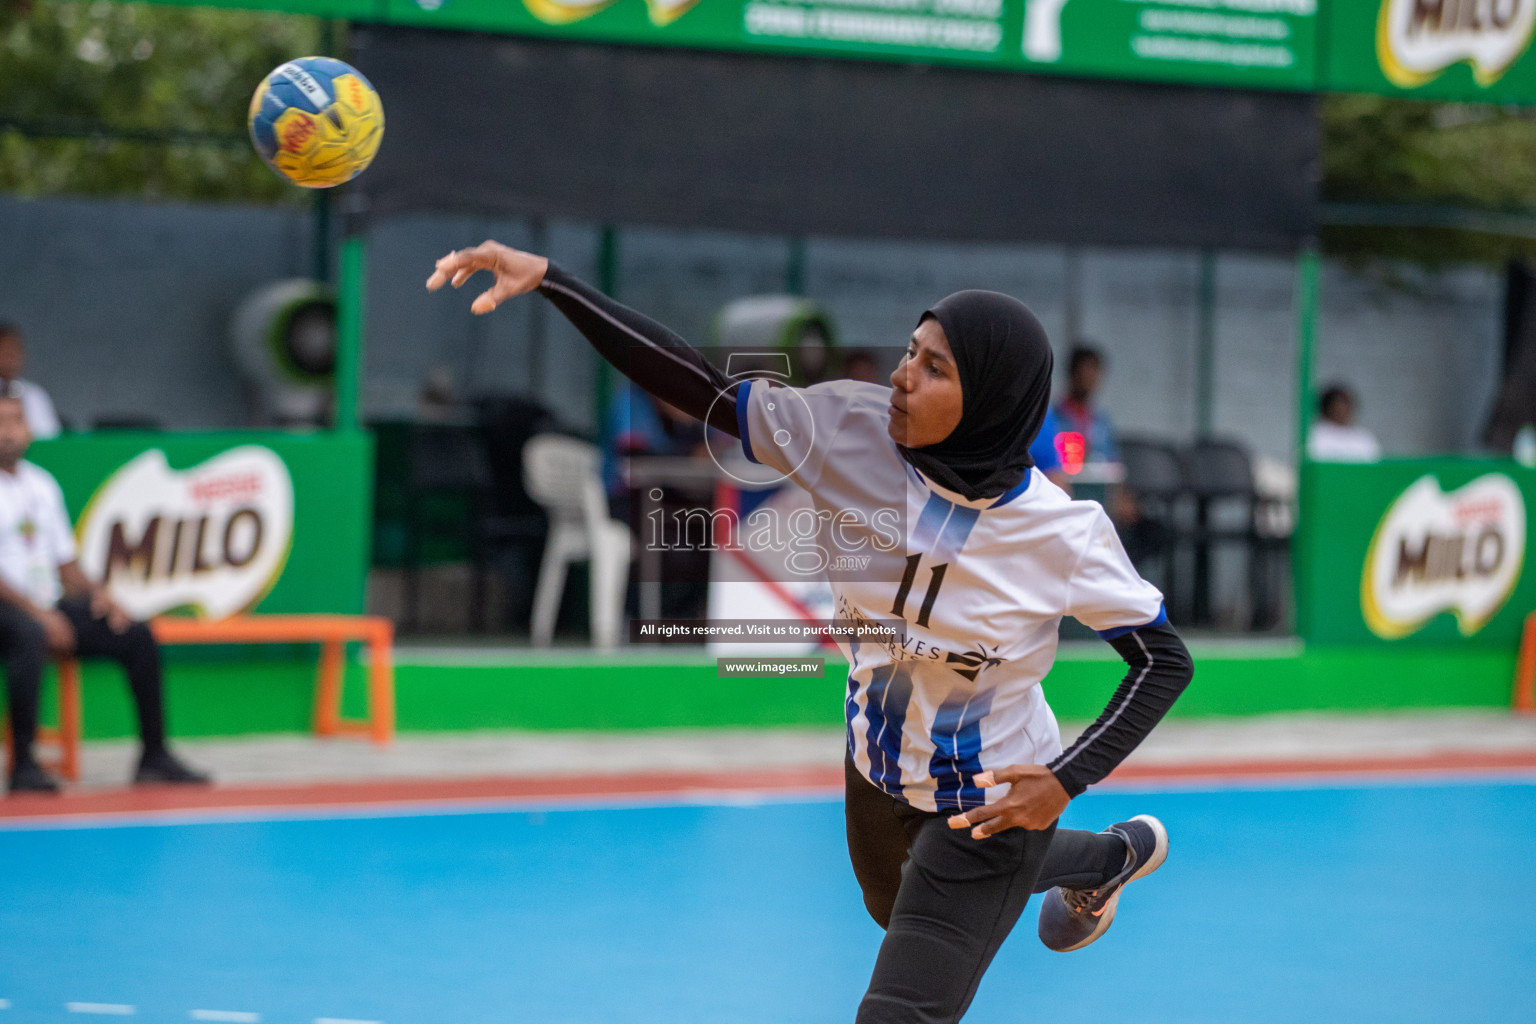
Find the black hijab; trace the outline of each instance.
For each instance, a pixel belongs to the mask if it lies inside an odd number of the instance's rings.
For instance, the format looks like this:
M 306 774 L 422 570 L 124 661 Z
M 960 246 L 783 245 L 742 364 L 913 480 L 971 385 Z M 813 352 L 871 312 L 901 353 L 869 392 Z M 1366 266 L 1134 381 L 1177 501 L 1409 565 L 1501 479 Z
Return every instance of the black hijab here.
M 956 362 L 963 395 L 962 419 L 950 435 L 940 442 L 919 448 L 898 447 L 907 461 L 938 484 L 973 501 L 1001 496 L 1023 480 L 1034 463 L 1028 450 L 1042 426 L 1049 404 L 1054 358 L 1043 327 L 1023 302 L 998 292 L 969 289 L 947 296 L 922 315 L 936 320 L 944 332 Z

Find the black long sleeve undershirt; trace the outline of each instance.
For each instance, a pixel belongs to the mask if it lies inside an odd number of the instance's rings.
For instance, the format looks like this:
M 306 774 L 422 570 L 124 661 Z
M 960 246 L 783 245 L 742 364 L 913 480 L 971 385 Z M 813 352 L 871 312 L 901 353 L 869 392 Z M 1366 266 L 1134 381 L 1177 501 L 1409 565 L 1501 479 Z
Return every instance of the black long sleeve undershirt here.
M 738 382 L 728 377 L 669 328 L 621 304 L 550 262 L 539 291 L 585 336 L 602 357 L 653 396 L 734 437 L 739 436 L 735 399 Z
M 1169 625 L 1144 626 L 1109 641 L 1130 667 L 1103 713 L 1079 738 L 1048 766 L 1072 798 L 1107 776 L 1149 735 L 1193 677 L 1193 662 L 1182 640 Z
M 601 355 L 648 393 L 734 437 L 739 435 L 735 401 L 737 382 L 728 377 L 670 329 L 612 299 L 551 262 L 539 290 L 587 339 Z M 1151 732 L 1192 678 L 1194 668 L 1186 647 L 1171 626 L 1146 626 L 1109 641 L 1131 667 L 1099 719 L 1049 767 L 1069 794 L 1074 797 L 1109 774 Z

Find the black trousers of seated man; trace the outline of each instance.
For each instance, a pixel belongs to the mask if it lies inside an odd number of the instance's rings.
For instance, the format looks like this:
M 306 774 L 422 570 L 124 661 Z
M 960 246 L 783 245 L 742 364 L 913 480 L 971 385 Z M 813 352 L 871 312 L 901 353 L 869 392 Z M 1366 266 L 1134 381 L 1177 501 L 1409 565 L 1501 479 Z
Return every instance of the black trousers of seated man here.
M 76 638 L 75 657 L 115 660 L 124 668 L 137 710 L 140 735 L 145 753 L 153 755 L 165 749 L 161 662 L 158 645 L 146 623 L 134 622 L 123 633 L 114 632 L 105 619 L 92 615 L 89 597 L 65 597 L 56 608 L 72 625 Z M 44 667 L 52 657 L 43 628 L 35 619 L 15 605 L 0 602 L 0 662 L 4 667 L 15 756 L 18 764 L 31 758 L 38 720 L 40 691 Z
M 990 962 L 1020 916 L 1030 896 L 1054 887 L 1091 888 L 1108 882 L 1125 866 L 1126 846 L 1118 836 L 1052 828 L 1037 831 L 1014 828 L 977 841 L 967 829 L 950 829 L 946 822 L 953 812 L 926 812 L 891 797 L 864 778 L 850 761 L 845 759 L 845 814 L 850 858 L 869 913 L 886 931 L 867 992 L 855 1018 L 859 1024 L 952 1024 L 965 1013 Z

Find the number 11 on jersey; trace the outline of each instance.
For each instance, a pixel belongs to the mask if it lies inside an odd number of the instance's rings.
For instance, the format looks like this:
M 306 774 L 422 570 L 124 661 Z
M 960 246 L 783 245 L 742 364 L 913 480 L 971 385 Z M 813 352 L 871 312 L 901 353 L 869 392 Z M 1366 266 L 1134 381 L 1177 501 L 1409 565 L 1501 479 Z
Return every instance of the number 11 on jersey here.
M 899 585 L 891 611 L 893 615 L 905 619 L 905 606 L 916 577 L 922 553 L 914 553 L 907 557 L 903 576 Z M 918 626 L 927 628 L 931 612 L 948 567 L 948 562 L 931 567 L 928 586 L 915 621 Z

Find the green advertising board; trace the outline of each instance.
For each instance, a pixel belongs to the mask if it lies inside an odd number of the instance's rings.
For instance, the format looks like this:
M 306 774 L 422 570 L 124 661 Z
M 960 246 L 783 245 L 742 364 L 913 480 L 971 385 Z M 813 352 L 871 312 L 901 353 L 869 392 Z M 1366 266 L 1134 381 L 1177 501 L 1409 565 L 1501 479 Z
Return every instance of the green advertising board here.
M 1536 21 L 1536 0 L 1334 0 L 1327 9 L 1330 25 L 1325 87 L 1332 91 L 1399 94 L 1418 98 L 1501 103 L 1529 103 L 1536 99 L 1536 62 L 1529 50 Z
M 1301 587 L 1299 632 L 1311 644 L 1516 648 L 1525 614 L 1536 609 L 1536 574 L 1527 570 L 1528 509 L 1536 505 L 1536 472 L 1503 459 L 1397 459 L 1369 465 L 1309 463 L 1303 469 L 1307 499 L 1298 580 Z
M 249 432 L 173 434 L 118 432 L 69 436 L 34 444 L 28 458 L 52 472 L 61 485 L 75 527 L 82 565 L 90 575 L 104 579 L 130 614 L 143 618 L 175 609 L 214 618 L 247 611 L 271 613 L 361 613 L 369 554 L 368 526 L 371 511 L 372 441 L 367 434 Z
M 243 0 L 212 0 L 212 5 L 275 10 L 388 24 L 472 30 L 601 42 L 959 64 L 1018 71 L 1233 87 L 1390 94 L 1441 100 L 1536 104 L 1536 59 L 1530 56 L 1536 0 Z M 210 0 L 154 0 L 182 5 Z
M 1315 76 L 1317 0 L 985 0 L 385 0 L 388 22 L 655 45 L 977 64 L 1012 70 L 1256 87 L 1311 89 Z
M 699 48 L 887 58 L 994 65 L 1005 64 L 1018 46 L 1019 0 L 893 0 L 883 3 L 854 0 L 519 0 L 386 0 L 387 19 L 394 24 L 451 27 L 597 41 Z

